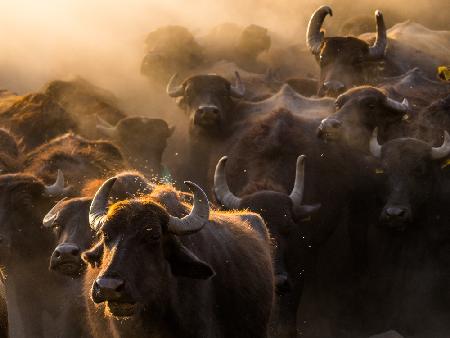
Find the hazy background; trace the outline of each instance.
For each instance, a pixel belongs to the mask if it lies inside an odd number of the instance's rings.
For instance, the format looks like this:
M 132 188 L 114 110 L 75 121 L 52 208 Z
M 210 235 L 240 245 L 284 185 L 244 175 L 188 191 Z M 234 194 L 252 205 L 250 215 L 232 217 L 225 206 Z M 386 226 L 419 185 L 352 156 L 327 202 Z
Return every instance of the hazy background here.
M 253 23 L 268 27 L 272 31 L 296 43 L 303 43 L 306 24 L 313 10 L 324 2 L 313 0 L 283 0 L 279 1 L 259 0 L 230 0 L 226 1 L 196 0 L 183 1 L 179 0 L 134 0 L 122 1 L 100 0 L 20 0 L 8 1 L 2 0 L 0 5 L 0 87 L 20 93 L 35 91 L 48 81 L 73 75 L 80 75 L 100 86 L 110 89 L 123 99 L 133 99 L 133 92 L 146 90 L 146 82 L 138 72 L 143 54 L 143 41 L 147 33 L 158 26 L 169 24 L 181 24 L 189 27 L 194 34 L 201 34 L 213 26 L 226 21 L 247 24 Z M 334 17 L 325 21 L 331 34 L 335 25 L 354 15 L 363 14 L 371 16 L 376 8 L 383 9 L 388 24 L 407 17 L 439 28 L 449 28 L 450 0 L 386 1 L 362 1 L 334 0 L 327 3 L 333 7 Z

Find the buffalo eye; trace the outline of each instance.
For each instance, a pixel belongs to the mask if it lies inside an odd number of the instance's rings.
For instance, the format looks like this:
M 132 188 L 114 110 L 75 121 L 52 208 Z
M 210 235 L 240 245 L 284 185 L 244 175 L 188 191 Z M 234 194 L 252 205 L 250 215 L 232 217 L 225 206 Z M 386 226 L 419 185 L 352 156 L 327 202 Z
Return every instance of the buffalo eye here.
M 161 238 L 161 234 L 159 232 L 151 231 L 154 229 L 150 228 L 146 228 L 145 231 L 145 237 L 149 239 L 149 240 L 153 242 L 157 241 Z
M 62 230 L 62 226 L 61 228 L 60 224 L 56 223 L 54 223 L 52 227 L 52 229 L 55 235 L 58 236 L 59 236 Z

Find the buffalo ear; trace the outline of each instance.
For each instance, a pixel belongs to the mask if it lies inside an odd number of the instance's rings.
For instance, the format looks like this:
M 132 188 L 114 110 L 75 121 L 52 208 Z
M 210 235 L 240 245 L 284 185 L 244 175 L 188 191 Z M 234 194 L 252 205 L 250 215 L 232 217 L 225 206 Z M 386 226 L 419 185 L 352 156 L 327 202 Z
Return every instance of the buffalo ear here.
M 82 253 L 81 257 L 84 262 L 88 264 L 93 268 L 100 266 L 103 254 L 104 246 L 103 248 L 103 243 L 104 242 L 100 241 L 92 248 Z
M 316 213 L 321 207 L 321 204 L 315 204 L 313 205 L 302 205 L 294 207 L 294 215 L 297 220 L 301 220 Z
M 196 279 L 202 279 L 206 280 L 214 276 L 215 273 L 211 266 L 205 262 L 201 260 L 193 253 L 179 242 L 173 245 L 170 251 L 168 259 L 171 269 L 173 275 L 178 276 Z

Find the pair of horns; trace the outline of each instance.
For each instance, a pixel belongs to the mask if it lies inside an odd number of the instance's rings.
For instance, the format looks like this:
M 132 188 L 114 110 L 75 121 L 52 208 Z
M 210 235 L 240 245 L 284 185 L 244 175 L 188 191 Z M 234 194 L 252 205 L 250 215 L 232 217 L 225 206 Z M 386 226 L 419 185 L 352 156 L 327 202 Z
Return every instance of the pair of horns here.
M 242 199 L 234 195 L 230 190 L 226 180 L 225 169 L 226 162 L 228 158 L 224 155 L 219 161 L 216 167 L 214 178 L 214 191 L 218 200 L 228 209 L 239 209 L 242 201 Z M 304 188 L 304 167 L 305 155 L 302 155 L 297 158 L 295 182 L 291 193 L 289 197 L 292 201 L 294 206 L 300 206 L 303 200 Z
M 166 88 L 166 93 L 171 97 L 179 97 L 184 96 L 184 84 L 176 85 L 177 80 L 178 78 L 178 74 L 174 74 L 170 79 L 168 84 Z M 235 85 L 230 85 L 231 96 L 237 98 L 242 98 L 245 93 L 245 87 L 243 83 L 239 73 L 237 71 L 235 72 L 236 80 Z
M 332 16 L 332 9 L 328 6 L 322 6 L 313 13 L 308 24 L 306 39 L 307 45 L 313 55 L 317 55 L 320 53 L 321 47 L 324 40 L 324 34 L 321 30 L 325 17 L 328 15 Z M 382 58 L 384 56 L 387 45 L 387 36 L 386 29 L 382 12 L 378 10 L 376 10 L 375 14 L 377 26 L 377 34 L 376 39 L 373 45 L 369 47 L 369 57 L 374 60 Z
M 444 140 L 443 144 L 439 147 L 431 147 L 431 156 L 433 160 L 442 159 L 450 154 L 450 137 L 449 133 L 445 130 L 444 136 Z M 378 128 L 375 128 L 373 132 L 372 137 L 370 141 L 370 150 L 373 156 L 377 157 L 381 157 L 382 149 L 382 145 L 379 144 L 378 139 Z
M 193 193 L 194 197 L 193 207 L 189 215 L 182 218 L 179 218 L 169 215 L 168 232 L 178 235 L 186 235 L 200 231 L 208 221 L 210 212 L 208 199 L 204 191 L 196 184 L 186 180 L 185 183 Z M 114 184 L 117 179 L 116 177 L 112 177 L 103 183 L 103 184 L 96 193 L 91 203 L 89 214 L 89 222 L 92 229 L 96 232 L 101 229 L 107 217 L 108 207 L 108 201 L 109 195 Z

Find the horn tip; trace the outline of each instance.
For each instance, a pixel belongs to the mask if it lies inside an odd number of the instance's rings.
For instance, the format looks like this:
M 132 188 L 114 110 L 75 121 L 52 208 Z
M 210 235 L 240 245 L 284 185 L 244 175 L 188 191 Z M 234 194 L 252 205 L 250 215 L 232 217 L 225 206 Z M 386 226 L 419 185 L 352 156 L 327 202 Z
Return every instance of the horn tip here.
M 383 15 L 382 11 L 377 9 L 375 12 L 375 16 L 378 17 L 383 16 Z
M 302 154 L 303 155 L 298 156 L 297 161 L 298 166 L 299 164 L 303 164 L 306 158 L 306 155 Z

